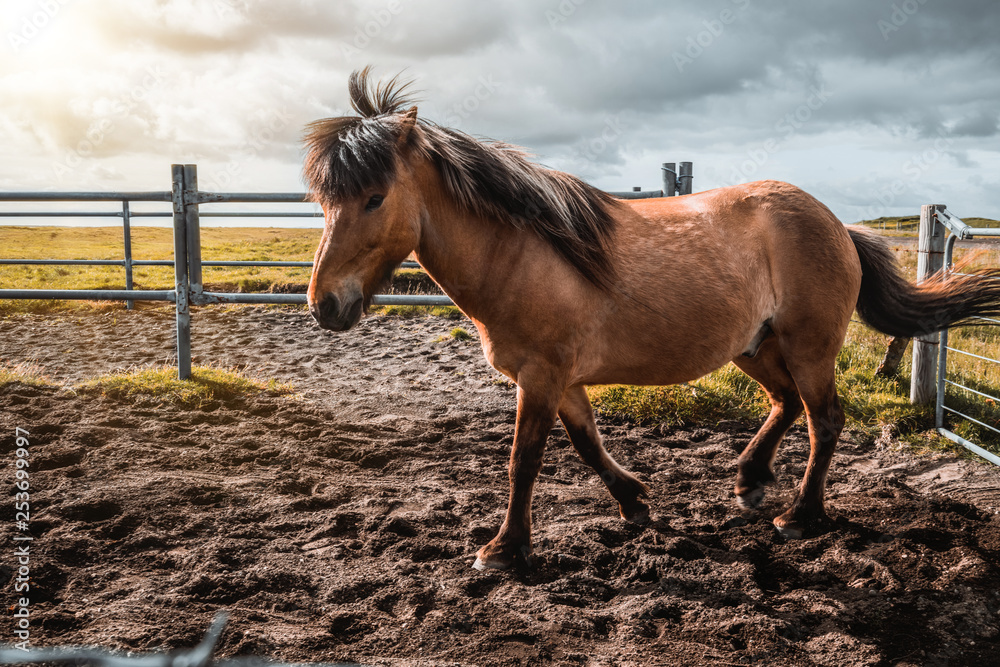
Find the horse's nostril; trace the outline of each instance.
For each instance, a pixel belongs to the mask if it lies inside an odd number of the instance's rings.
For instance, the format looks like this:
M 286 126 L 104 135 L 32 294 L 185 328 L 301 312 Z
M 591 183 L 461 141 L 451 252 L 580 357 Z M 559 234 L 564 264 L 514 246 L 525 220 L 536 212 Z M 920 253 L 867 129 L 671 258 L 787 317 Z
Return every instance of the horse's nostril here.
M 333 331 L 344 331 L 354 326 L 362 316 L 363 306 L 363 299 L 358 297 L 352 301 L 352 294 L 348 294 L 348 300 L 344 300 L 330 292 L 318 302 L 313 302 L 310 307 L 310 312 L 317 323 L 321 328 Z
M 341 306 L 338 298 L 333 294 L 327 294 L 319 304 L 318 311 L 314 315 L 318 322 L 322 323 L 335 321 L 339 317 L 341 310 Z

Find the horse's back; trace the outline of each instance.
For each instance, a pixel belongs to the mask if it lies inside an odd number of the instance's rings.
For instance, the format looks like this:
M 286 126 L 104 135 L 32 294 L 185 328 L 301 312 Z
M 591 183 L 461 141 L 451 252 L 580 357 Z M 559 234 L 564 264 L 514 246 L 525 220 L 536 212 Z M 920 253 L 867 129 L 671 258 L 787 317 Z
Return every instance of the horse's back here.
M 779 181 L 762 181 L 679 197 L 624 202 L 617 242 L 622 294 L 610 297 L 618 302 L 615 318 L 604 327 L 604 348 L 616 347 L 613 366 L 633 377 L 633 382 L 664 384 L 693 379 L 720 366 L 749 349 L 765 325 L 790 329 L 808 323 L 832 330 L 844 327 L 856 300 L 861 278 L 857 255 L 846 229 L 823 204 L 797 187 Z M 651 351 L 666 364 L 649 363 Z
M 654 237 L 672 263 L 704 279 L 710 279 L 709 270 L 716 269 L 723 279 L 737 277 L 744 286 L 770 284 L 778 301 L 793 294 L 834 287 L 852 293 L 849 299 L 853 304 L 860 284 L 860 266 L 855 248 L 845 227 L 827 207 L 800 188 L 781 181 L 759 181 L 675 198 L 640 200 L 629 206 L 633 215 L 627 216 L 630 232 L 625 235 L 646 234 Z M 670 271 L 672 280 L 677 278 L 677 271 Z

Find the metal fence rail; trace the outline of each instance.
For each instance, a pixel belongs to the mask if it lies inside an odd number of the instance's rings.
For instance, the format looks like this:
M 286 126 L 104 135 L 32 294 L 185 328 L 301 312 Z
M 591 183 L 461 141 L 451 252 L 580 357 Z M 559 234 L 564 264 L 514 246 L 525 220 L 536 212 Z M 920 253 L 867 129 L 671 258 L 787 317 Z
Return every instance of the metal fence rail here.
M 224 612 L 217 615 L 203 639 L 195 648 L 167 653 L 139 655 L 124 655 L 97 648 L 85 647 L 23 648 L 7 645 L 0 645 L 0 665 L 55 664 L 93 665 L 99 667 L 363 667 L 355 663 L 293 663 L 281 663 L 253 656 L 224 659 L 214 659 L 213 654 L 223 633 L 228 616 Z
M 978 354 L 949 345 L 949 333 L 946 328 L 938 336 L 937 379 L 935 411 L 935 426 L 940 434 L 996 465 L 1000 465 L 1000 457 L 946 428 L 945 413 L 970 422 L 1000 435 L 1000 424 L 989 424 L 946 403 L 947 388 L 951 387 L 1000 405 L 1000 397 L 973 388 L 948 378 L 948 362 L 949 352 L 1000 365 L 1000 360 Z M 944 228 L 950 232 L 944 244 L 943 259 L 943 269 L 950 275 L 968 275 L 951 271 L 956 240 L 978 237 L 1000 237 L 1000 228 L 973 228 L 952 214 L 942 205 L 934 205 L 932 219 L 926 224 L 942 226 L 940 230 L 930 230 L 929 235 L 936 231 L 943 236 Z M 1000 320 L 992 318 L 975 318 L 989 324 L 1000 324 Z
M 159 262 L 139 261 L 132 260 L 130 219 L 142 214 L 132 213 L 130 202 L 171 202 L 171 192 L 72 192 L 60 193 L 28 192 L 20 193 L 0 192 L 0 202 L 121 202 L 121 210 L 104 212 L 86 211 L 57 211 L 41 212 L 19 211 L 0 211 L 0 218 L 23 217 L 121 217 L 123 226 L 124 260 L 18 260 L 12 259 L 0 260 L 0 264 L 102 265 L 121 266 L 125 269 L 126 290 L 131 291 L 133 287 L 133 265 L 163 265 Z M 161 294 L 145 292 L 146 296 L 128 295 L 124 297 L 105 295 L 105 299 L 124 299 L 128 309 L 132 309 L 134 300 L 174 300 Z M 63 296 L 16 296 L 13 290 L 0 290 L 0 292 L 10 292 L 10 296 L 0 296 L 0 298 L 79 299 L 97 299 L 102 298 L 77 294 L 70 294 Z
M 0 289 L 0 299 L 123 300 L 130 310 L 136 300 L 175 302 L 178 374 L 180 379 L 190 378 L 191 369 L 190 306 L 222 303 L 303 305 L 308 302 L 305 294 L 211 292 L 203 290 L 202 267 L 270 267 L 311 268 L 313 263 L 302 261 L 202 261 L 200 218 L 320 218 L 323 212 L 279 211 L 248 212 L 200 211 L 202 205 L 244 203 L 308 203 L 306 193 L 222 193 L 206 192 L 198 190 L 196 165 L 172 165 L 172 190 L 161 192 L 71 192 L 59 193 L 37 192 L 0 192 L 0 202 L 120 202 L 122 209 L 109 211 L 0 211 L 0 218 L 49 217 L 88 217 L 121 218 L 123 227 L 124 257 L 120 260 L 102 260 L 0 259 L 0 264 L 120 266 L 125 270 L 126 290 L 76 290 Z M 131 219 L 171 216 L 173 223 L 173 260 L 135 260 L 132 254 Z M 692 178 L 691 162 L 681 162 L 680 174 L 676 174 L 675 163 L 664 163 L 661 170 L 662 190 L 611 192 L 616 197 L 634 199 L 690 194 Z M 134 290 L 133 269 L 137 266 L 172 266 L 174 270 L 174 288 L 170 290 Z M 445 295 L 384 295 L 373 295 L 372 305 L 450 306 L 454 303 Z M 172 203 L 171 212 L 132 211 L 130 205 L 135 202 Z M 402 268 L 420 268 L 416 262 L 403 262 Z

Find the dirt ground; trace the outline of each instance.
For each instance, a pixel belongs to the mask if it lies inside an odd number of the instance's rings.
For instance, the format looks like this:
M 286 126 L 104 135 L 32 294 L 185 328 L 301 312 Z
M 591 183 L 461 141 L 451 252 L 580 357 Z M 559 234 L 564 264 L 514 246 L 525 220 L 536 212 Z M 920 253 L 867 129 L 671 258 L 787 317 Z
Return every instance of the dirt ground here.
M 30 431 L 31 638 L 34 645 L 83 644 L 146 652 L 194 645 L 218 609 L 232 612 L 218 651 L 223 656 L 254 654 L 289 661 L 408 665 L 996 665 L 1000 630 L 1000 472 L 987 463 L 910 455 L 885 442 L 847 434 L 833 463 L 828 494 L 833 529 L 808 539 L 787 543 L 775 533 L 770 520 L 785 507 L 804 469 L 807 441 L 802 425 L 794 427 L 776 463 L 779 482 L 760 511 L 740 512 L 731 496 L 736 458 L 758 425 L 725 422 L 686 431 L 601 421 L 610 451 L 651 485 L 654 522 L 644 529 L 623 523 L 599 479 L 580 462 L 562 433 L 555 429 L 535 496 L 535 565 L 508 572 L 473 571 L 474 552 L 498 530 L 506 502 L 506 462 L 513 436 L 514 389 L 485 364 L 475 338 L 462 343 L 447 334 L 458 323 L 436 318 L 369 318 L 347 335 L 320 331 L 301 308 L 230 311 L 198 310 L 192 319 L 195 362 L 238 366 L 297 384 L 299 399 L 261 397 L 187 411 L 148 400 L 120 401 L 78 395 L 67 386 L 101 371 L 172 360 L 173 334 L 170 311 L 108 312 L 83 316 L 12 316 L 0 320 L 0 360 L 37 362 L 64 389 L 10 385 L 0 390 L 2 483 L 13 496 L 15 427 Z M 0 526 L 5 606 L 14 604 L 13 499 Z M 11 641 L 13 619 L 7 619 L 0 641 Z

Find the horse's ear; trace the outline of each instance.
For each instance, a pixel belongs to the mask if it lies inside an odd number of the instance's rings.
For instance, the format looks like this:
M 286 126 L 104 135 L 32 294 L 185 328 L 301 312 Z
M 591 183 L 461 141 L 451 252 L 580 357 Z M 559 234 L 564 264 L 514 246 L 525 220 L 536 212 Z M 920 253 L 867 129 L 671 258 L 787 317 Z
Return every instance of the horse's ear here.
M 400 131 L 398 139 L 398 144 L 403 147 L 407 142 L 411 132 L 417 121 L 417 106 L 413 106 L 403 114 L 400 123 Z

